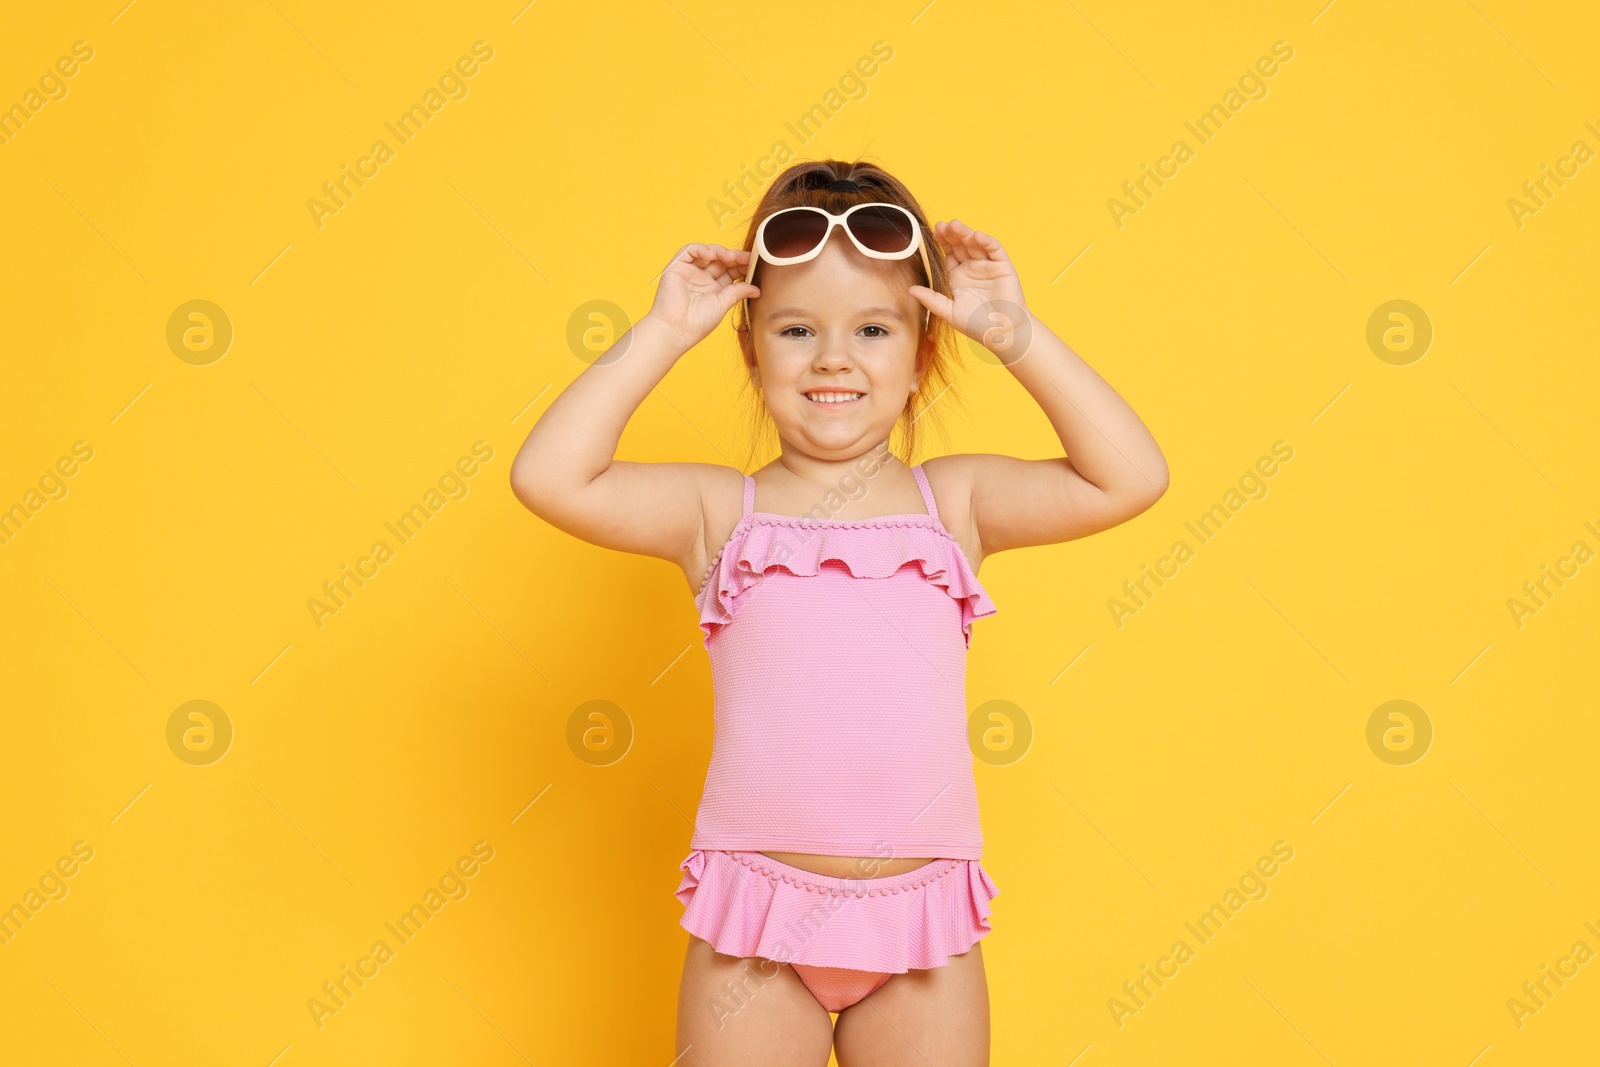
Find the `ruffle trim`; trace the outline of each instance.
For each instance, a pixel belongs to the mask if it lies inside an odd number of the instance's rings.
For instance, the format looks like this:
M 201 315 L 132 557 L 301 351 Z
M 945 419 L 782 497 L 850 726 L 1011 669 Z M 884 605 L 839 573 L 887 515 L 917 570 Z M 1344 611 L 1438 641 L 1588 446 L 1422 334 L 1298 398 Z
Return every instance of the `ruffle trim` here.
M 684 873 L 675 895 L 685 908 L 679 924 L 723 954 L 821 966 L 895 973 L 944 966 L 990 932 L 991 901 L 1001 893 L 979 861 L 941 859 L 896 877 L 844 879 L 812 874 L 753 852 L 696 849 L 679 864 Z
M 823 523 L 801 519 L 780 523 L 763 521 L 758 513 L 744 517 L 711 567 L 697 598 L 704 647 L 708 648 L 712 634 L 735 618 L 739 596 L 776 568 L 798 576 L 815 576 L 825 562 L 838 561 L 856 578 L 885 578 L 916 562 L 925 579 L 944 588 L 961 606 L 964 643 L 970 649 L 972 621 L 995 614 L 998 610 L 974 574 L 959 543 L 930 516 Z M 885 530 L 888 535 L 866 544 L 852 538 L 848 531 L 866 527 Z

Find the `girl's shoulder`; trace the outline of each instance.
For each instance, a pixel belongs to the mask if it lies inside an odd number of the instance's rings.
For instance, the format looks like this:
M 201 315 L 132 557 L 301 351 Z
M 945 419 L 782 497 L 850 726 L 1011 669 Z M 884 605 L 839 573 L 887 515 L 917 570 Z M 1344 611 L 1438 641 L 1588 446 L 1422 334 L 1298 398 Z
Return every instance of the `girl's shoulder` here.
M 974 519 L 972 505 L 972 491 L 981 476 L 985 465 L 982 461 L 992 457 L 976 453 L 962 453 L 933 457 L 920 464 L 938 510 L 939 518 L 945 529 L 960 545 L 975 576 L 985 556 Z
M 700 495 L 701 526 L 699 534 L 690 546 L 690 553 L 680 564 L 690 588 L 698 595 L 707 573 L 743 517 L 746 475 L 736 468 L 724 465 L 697 463 L 686 466 L 694 467 Z

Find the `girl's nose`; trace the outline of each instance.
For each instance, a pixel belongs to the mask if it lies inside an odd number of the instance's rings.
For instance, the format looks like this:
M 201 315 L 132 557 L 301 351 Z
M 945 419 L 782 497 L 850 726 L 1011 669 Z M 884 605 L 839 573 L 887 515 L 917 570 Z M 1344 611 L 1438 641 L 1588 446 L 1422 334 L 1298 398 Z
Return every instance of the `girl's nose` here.
M 816 351 L 815 366 L 833 368 L 850 366 L 853 362 L 849 339 L 828 339 L 819 344 Z

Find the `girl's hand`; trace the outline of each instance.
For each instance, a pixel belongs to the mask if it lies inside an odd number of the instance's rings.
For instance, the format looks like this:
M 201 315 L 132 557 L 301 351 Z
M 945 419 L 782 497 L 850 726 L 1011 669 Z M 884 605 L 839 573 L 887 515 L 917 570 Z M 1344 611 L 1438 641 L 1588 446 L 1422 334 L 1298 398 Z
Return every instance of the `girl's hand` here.
M 751 253 L 714 244 L 690 244 L 682 248 L 663 272 L 653 304 L 646 316 L 679 342 L 686 353 L 720 324 L 732 306 L 742 298 L 760 296 L 759 287 L 743 282 Z
M 1029 332 L 1029 315 L 1017 272 L 1000 244 L 992 237 L 957 220 L 935 223 L 933 236 L 945 253 L 951 298 L 919 284 L 910 287 L 911 294 L 930 311 L 951 324 L 959 332 L 998 353 L 1004 354 L 1011 344 Z

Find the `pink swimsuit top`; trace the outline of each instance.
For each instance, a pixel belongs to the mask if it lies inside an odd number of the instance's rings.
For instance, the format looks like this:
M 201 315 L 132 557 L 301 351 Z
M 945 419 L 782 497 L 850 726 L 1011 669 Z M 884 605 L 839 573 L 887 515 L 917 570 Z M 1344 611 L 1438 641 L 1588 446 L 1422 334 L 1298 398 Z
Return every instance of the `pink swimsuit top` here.
M 800 852 L 824 855 L 980 859 L 982 843 L 966 717 L 965 670 L 973 619 L 997 613 L 958 543 L 940 521 L 922 466 L 911 468 L 928 512 L 839 521 L 754 512 L 754 478 L 745 476 L 743 516 L 714 561 L 696 598 L 714 683 L 714 747 L 691 841 L 691 849 Z

